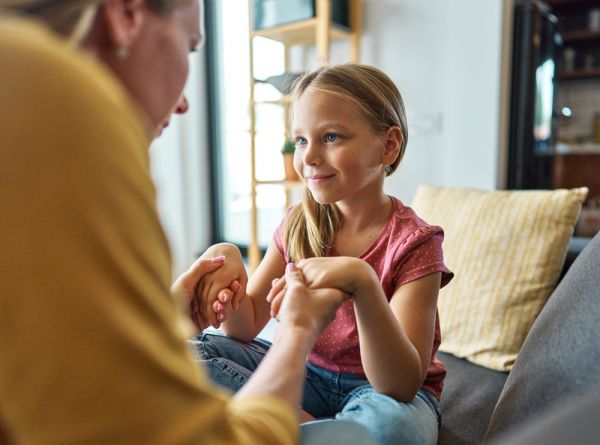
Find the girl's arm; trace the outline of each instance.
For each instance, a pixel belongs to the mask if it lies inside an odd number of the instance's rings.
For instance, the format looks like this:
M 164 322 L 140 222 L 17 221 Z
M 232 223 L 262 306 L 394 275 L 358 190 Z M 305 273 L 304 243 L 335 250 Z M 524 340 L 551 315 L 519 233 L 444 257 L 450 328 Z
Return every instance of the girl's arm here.
M 363 368 L 369 381 L 376 390 L 400 401 L 407 402 L 413 399 L 425 379 L 430 361 L 434 335 L 438 293 L 441 281 L 441 272 L 433 273 L 401 286 L 395 292 L 390 302 L 388 303 L 378 277 L 370 265 L 362 260 L 352 257 L 313 258 L 299 262 L 298 266 L 303 272 L 307 283 L 311 288 L 332 287 L 351 295 L 354 302 Z M 280 281 L 270 293 L 269 299 L 274 300 L 275 312 L 281 303 L 280 297 L 284 283 Z
M 390 302 L 387 301 L 377 275 L 366 263 L 369 271 L 363 271 L 367 276 L 356 285 L 356 291 L 353 297 L 359 335 L 362 364 L 369 381 L 376 390 L 403 402 L 411 401 L 424 382 L 430 362 L 434 337 L 438 293 L 440 288 L 441 272 L 433 273 L 401 286 L 395 292 Z
M 311 290 L 307 288 L 301 272 L 292 265 L 286 269 L 285 275 L 287 284 L 285 301 L 278 315 L 279 322 L 275 335 L 273 345 L 268 352 L 251 378 L 236 395 L 237 398 L 250 395 L 269 394 L 278 396 L 296 406 L 300 405 L 302 393 L 304 370 L 304 364 L 307 356 L 320 333 L 335 317 L 336 309 L 349 297 L 336 289 L 319 289 Z
M 266 297 L 269 292 L 273 280 L 285 274 L 285 261 L 272 240 L 266 253 L 258 267 L 249 280 L 245 296 L 241 298 L 238 310 L 232 310 L 228 307 L 226 322 L 222 323 L 222 328 L 227 335 L 246 342 L 250 341 L 256 337 L 270 319 L 270 304 L 266 301 Z

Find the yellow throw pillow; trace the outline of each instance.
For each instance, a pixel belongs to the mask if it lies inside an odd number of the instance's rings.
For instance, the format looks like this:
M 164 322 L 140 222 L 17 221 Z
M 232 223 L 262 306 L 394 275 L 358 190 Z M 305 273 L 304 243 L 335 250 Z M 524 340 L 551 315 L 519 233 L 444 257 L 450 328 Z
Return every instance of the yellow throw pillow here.
M 454 281 L 440 291 L 438 303 L 442 333 L 441 350 L 483 366 L 509 372 L 531 326 L 557 283 L 565 257 L 567 247 L 588 188 L 546 191 L 491 191 L 423 186 L 418 189 L 412 208 L 429 223 L 439 225 L 444 229 L 444 260 L 455 275 Z

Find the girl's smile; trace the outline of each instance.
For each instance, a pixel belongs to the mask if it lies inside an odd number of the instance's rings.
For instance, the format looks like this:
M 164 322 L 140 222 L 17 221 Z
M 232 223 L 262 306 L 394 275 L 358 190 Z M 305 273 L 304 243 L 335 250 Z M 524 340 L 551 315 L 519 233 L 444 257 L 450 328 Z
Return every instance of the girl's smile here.
M 348 199 L 355 200 L 371 200 L 381 192 L 385 175 L 384 166 L 384 133 L 375 132 L 354 103 L 332 93 L 309 89 L 294 104 L 292 134 L 296 144 L 294 166 L 307 185 L 315 200 L 323 204 L 337 202 Z
M 306 177 L 310 184 L 315 185 L 319 185 L 333 178 L 336 175 L 312 175 L 314 176 L 310 176 Z

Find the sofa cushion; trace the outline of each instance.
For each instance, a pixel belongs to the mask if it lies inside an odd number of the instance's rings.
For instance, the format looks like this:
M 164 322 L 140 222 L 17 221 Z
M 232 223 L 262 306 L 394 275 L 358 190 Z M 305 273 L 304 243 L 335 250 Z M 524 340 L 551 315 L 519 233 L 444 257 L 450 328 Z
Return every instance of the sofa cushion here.
M 444 247 L 445 261 L 456 276 L 452 282 L 440 291 L 438 305 L 443 338 L 440 350 L 495 370 L 507 371 L 511 368 L 530 327 L 557 283 L 565 257 L 567 246 L 583 201 L 587 193 L 587 188 L 547 191 L 487 191 L 471 189 L 420 187 L 413 203 L 414 210 L 430 223 L 442 226 L 445 232 Z
M 482 443 L 493 410 L 507 378 L 508 373 L 491 370 L 471 363 L 463 359 L 457 358 L 449 354 L 438 352 L 438 358 L 446 365 L 447 371 L 440 403 L 440 408 L 442 415 L 442 425 L 438 443 L 443 445 L 474 444 Z
M 550 298 L 534 324 L 525 341 L 493 414 L 487 434 L 490 438 L 541 415 L 559 405 L 567 404 L 583 395 L 600 389 L 600 324 L 598 320 L 600 313 L 600 234 L 597 234 L 577 258 Z

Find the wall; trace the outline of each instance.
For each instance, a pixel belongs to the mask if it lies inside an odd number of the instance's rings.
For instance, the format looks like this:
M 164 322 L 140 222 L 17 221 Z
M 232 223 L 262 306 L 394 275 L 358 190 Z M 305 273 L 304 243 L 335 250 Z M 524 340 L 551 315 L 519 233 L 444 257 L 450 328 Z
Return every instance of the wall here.
M 446 186 L 464 186 L 492 189 L 498 187 L 499 143 L 501 123 L 501 68 L 503 36 L 503 2 L 499 0 L 454 0 L 450 2 L 439 0 L 366 0 L 363 37 L 362 61 L 376 66 L 387 72 L 397 84 L 405 100 L 409 125 L 409 142 L 405 159 L 400 170 L 388 179 L 387 191 L 407 202 L 411 201 L 419 184 L 424 183 Z
M 420 183 L 448 186 L 465 186 L 492 189 L 502 182 L 498 175 L 502 141 L 501 85 L 501 58 L 503 27 L 502 0 L 365 0 L 362 46 L 362 61 L 383 69 L 398 85 L 404 97 L 409 120 L 409 144 L 401 169 L 387 180 L 386 191 L 410 203 Z M 153 175 L 157 184 L 159 210 L 172 247 L 175 274 L 182 272 L 209 243 L 208 145 L 205 119 L 206 103 L 203 56 L 193 55 L 191 76 L 187 88 L 190 110 L 186 116 L 173 118 L 171 125 L 152 147 Z M 298 57 L 308 57 L 301 52 Z

